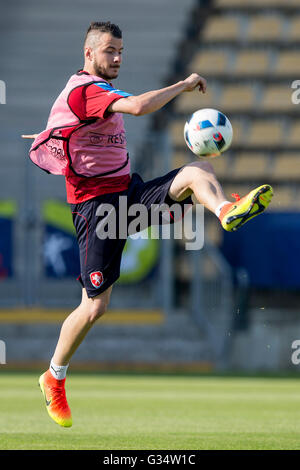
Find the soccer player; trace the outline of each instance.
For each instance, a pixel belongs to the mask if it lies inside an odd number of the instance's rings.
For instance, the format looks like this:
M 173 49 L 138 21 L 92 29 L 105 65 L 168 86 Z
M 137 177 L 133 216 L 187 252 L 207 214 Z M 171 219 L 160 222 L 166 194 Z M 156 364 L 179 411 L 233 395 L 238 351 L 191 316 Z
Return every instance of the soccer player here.
M 122 61 L 123 42 L 120 27 L 109 22 L 94 22 L 88 29 L 84 44 L 84 67 L 72 76 L 52 107 L 46 130 L 39 134 L 22 137 L 35 138 L 30 151 L 31 160 L 45 170 L 54 174 L 63 174 L 66 179 L 67 200 L 70 204 L 80 250 L 82 301 L 63 323 L 57 345 L 48 370 L 40 377 L 39 382 L 50 417 L 61 426 L 68 427 L 72 425 L 72 419 L 65 392 L 66 373 L 71 358 L 95 322 L 107 310 L 113 285 L 120 275 L 120 262 L 126 239 L 114 238 L 99 239 L 95 229 L 99 220 L 97 210 L 102 204 L 109 203 L 118 211 L 120 195 L 127 197 L 128 204 L 143 203 L 150 212 L 151 205 L 177 202 L 181 205 L 191 203 L 191 194 L 209 210 L 216 214 L 225 230 L 233 231 L 266 209 L 272 198 L 272 187 L 266 184 L 255 189 L 241 199 L 233 203 L 227 200 L 209 162 L 198 160 L 147 182 L 136 173 L 130 174 L 130 161 L 126 148 L 126 140 L 122 113 L 138 116 L 157 111 L 181 93 L 199 91 L 205 94 L 207 81 L 196 73 L 170 86 L 135 96 L 115 88 L 111 82 L 117 78 Z

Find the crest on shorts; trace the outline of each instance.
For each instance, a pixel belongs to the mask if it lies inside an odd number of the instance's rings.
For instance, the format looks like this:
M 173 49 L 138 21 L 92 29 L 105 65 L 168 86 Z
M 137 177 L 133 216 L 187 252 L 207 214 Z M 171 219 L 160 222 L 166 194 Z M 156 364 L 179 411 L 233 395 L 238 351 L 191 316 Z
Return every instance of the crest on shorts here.
M 93 287 L 98 288 L 102 285 L 104 280 L 102 272 L 98 271 L 97 271 L 90 274 L 90 279 L 93 286 Z

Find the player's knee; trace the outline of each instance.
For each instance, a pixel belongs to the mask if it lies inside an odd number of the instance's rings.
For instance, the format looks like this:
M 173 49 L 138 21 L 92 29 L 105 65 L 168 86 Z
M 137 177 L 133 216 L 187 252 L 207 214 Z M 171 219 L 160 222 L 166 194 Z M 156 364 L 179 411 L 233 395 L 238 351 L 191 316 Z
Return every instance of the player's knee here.
M 209 181 L 215 178 L 214 171 L 214 169 L 211 163 L 205 161 L 203 162 L 195 162 L 193 166 L 190 168 L 192 169 L 190 187 L 201 184 L 201 182 L 205 181 Z
M 103 301 L 95 303 L 92 303 L 89 309 L 88 316 L 88 322 L 92 324 L 101 317 L 102 317 L 107 310 L 108 308 L 108 302 L 107 302 L 103 300 Z

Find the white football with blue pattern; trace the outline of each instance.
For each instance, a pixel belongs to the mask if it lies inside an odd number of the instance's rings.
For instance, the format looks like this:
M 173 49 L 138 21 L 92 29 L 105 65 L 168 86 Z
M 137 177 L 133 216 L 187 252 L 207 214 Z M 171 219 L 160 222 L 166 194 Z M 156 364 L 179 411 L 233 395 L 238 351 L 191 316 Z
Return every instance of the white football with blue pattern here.
M 199 157 L 209 158 L 218 156 L 230 147 L 232 141 L 233 133 L 232 126 L 228 118 L 221 112 L 217 110 L 208 108 L 195 111 L 190 118 L 185 124 L 184 129 L 184 138 L 188 147 L 193 153 Z

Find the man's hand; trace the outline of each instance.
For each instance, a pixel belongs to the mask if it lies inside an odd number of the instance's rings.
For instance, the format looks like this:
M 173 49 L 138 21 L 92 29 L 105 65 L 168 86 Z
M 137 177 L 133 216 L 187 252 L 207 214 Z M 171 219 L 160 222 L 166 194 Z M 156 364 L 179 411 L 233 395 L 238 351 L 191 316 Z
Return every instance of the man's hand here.
M 188 91 L 188 92 L 192 91 L 197 87 L 199 87 L 199 91 L 202 91 L 202 93 L 206 93 L 207 84 L 206 79 L 202 77 L 195 73 L 193 73 L 183 81 L 185 86 L 185 87 L 184 91 Z

